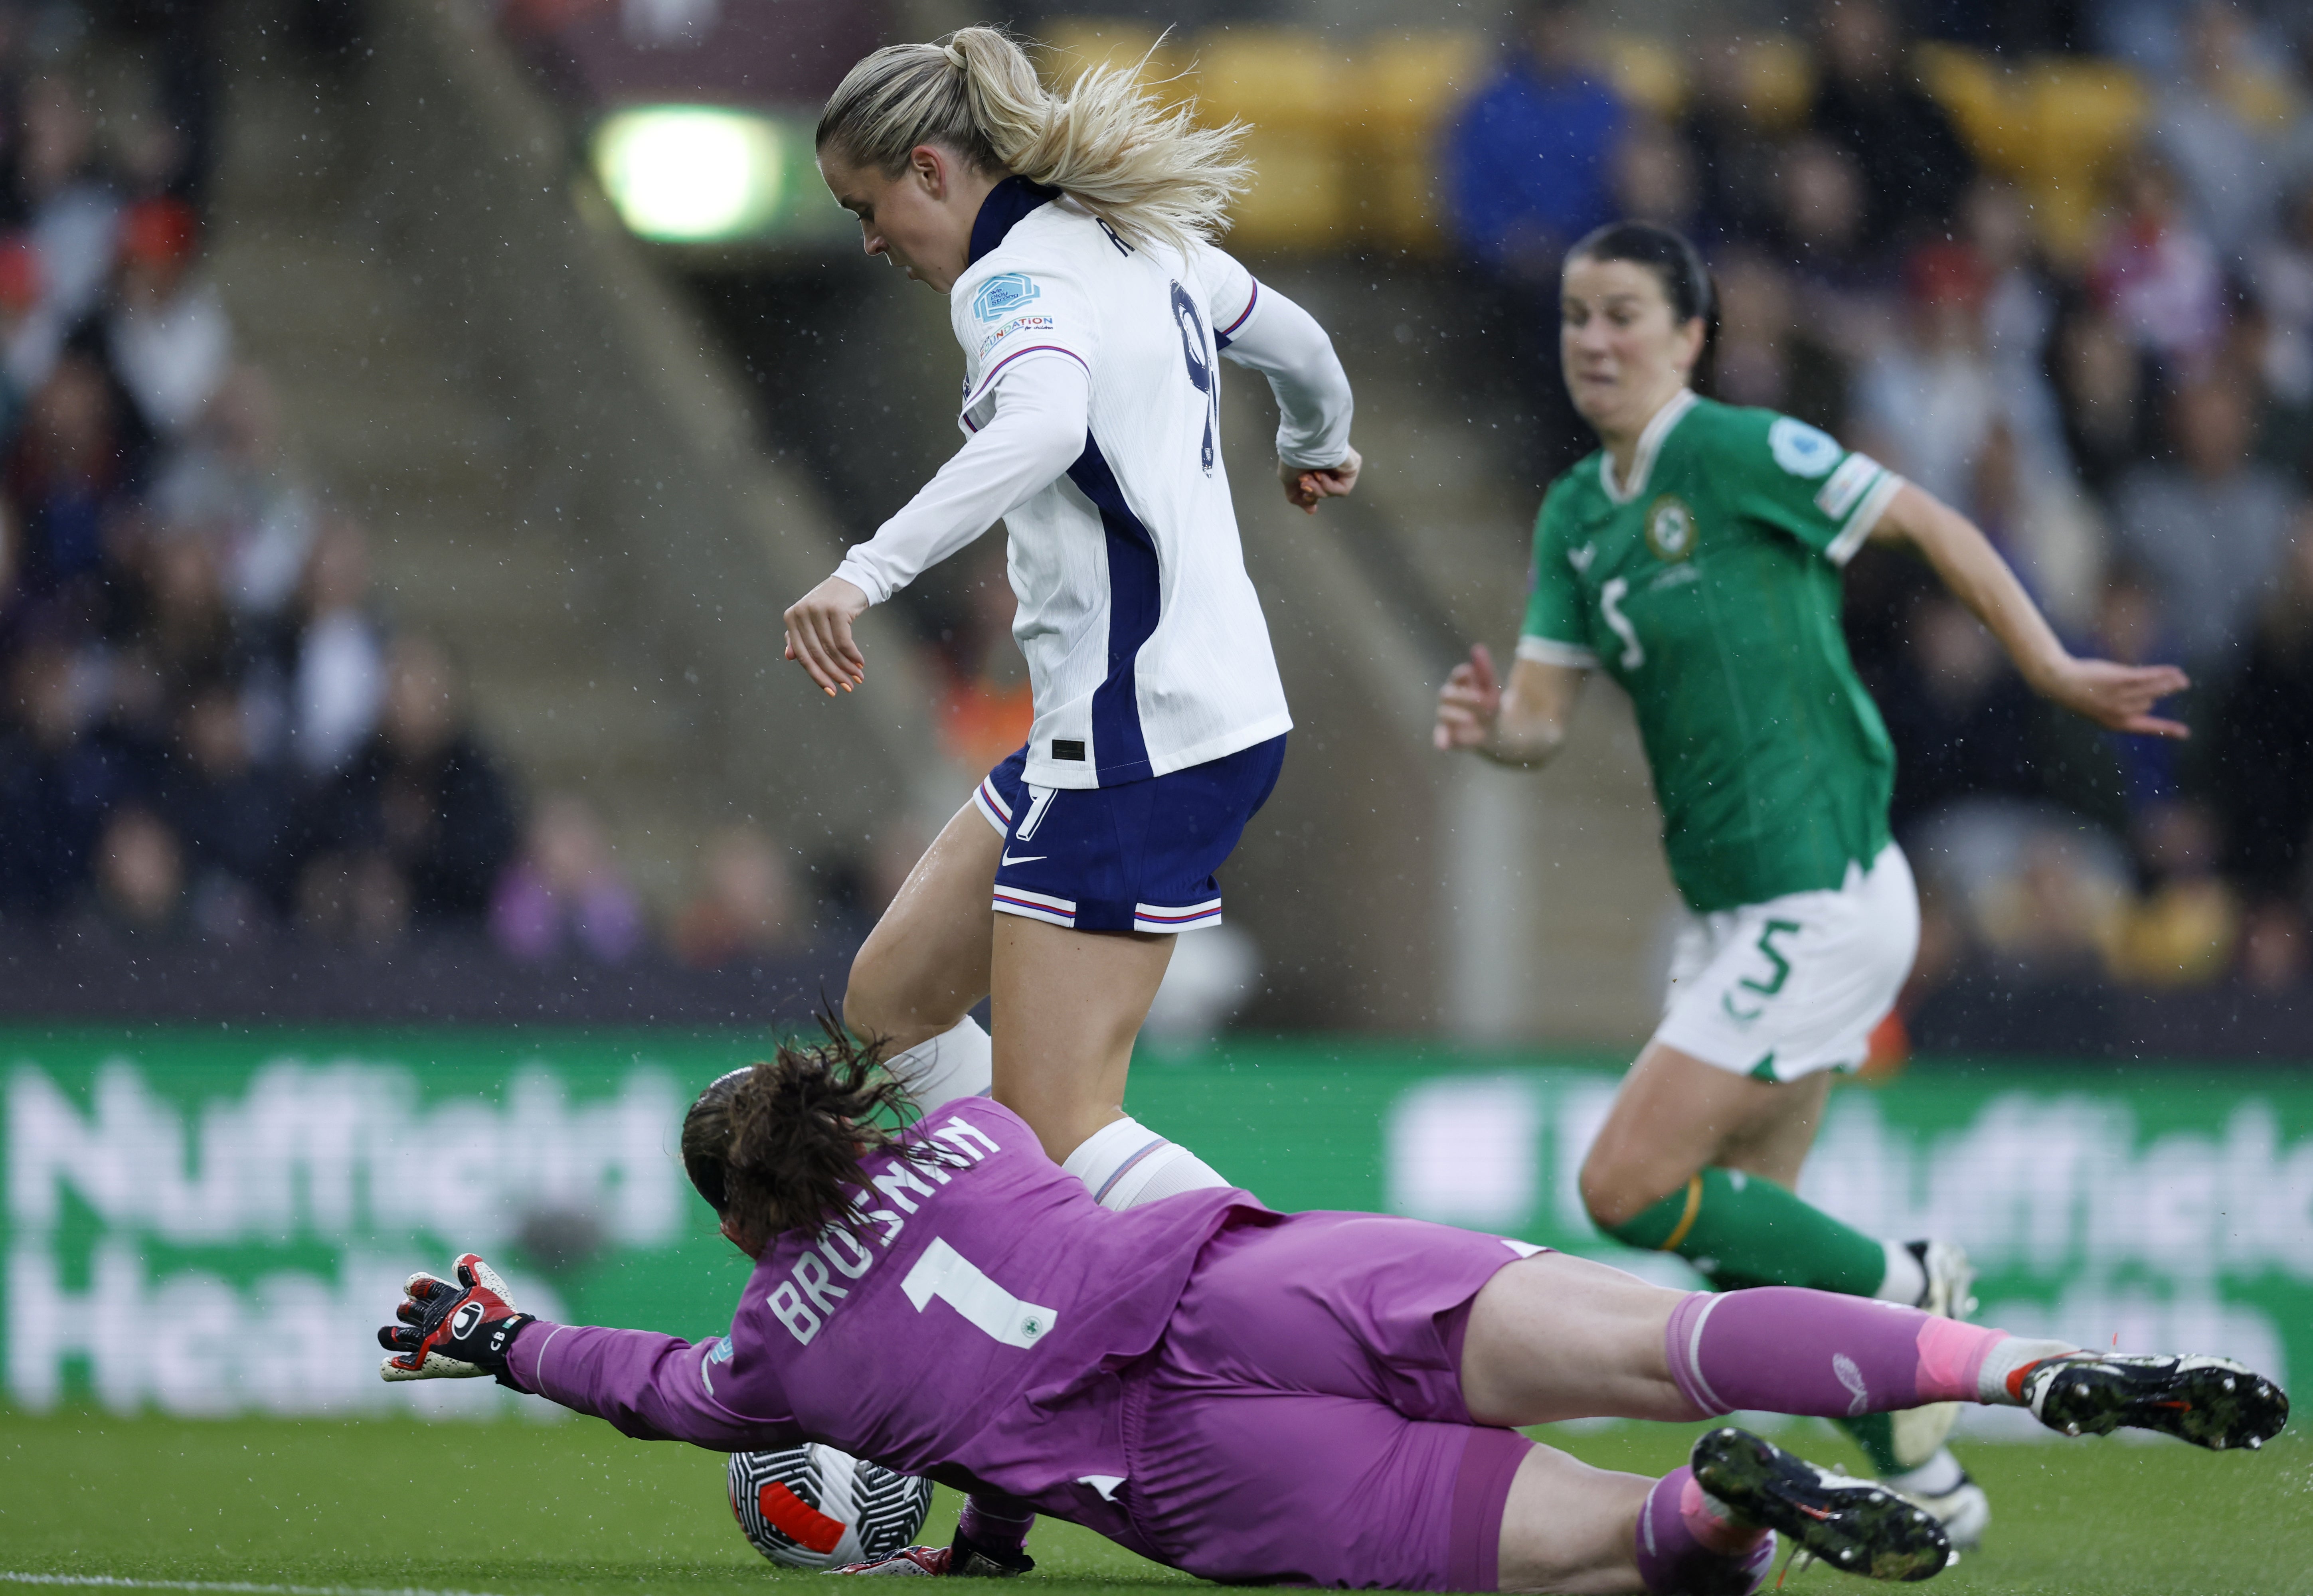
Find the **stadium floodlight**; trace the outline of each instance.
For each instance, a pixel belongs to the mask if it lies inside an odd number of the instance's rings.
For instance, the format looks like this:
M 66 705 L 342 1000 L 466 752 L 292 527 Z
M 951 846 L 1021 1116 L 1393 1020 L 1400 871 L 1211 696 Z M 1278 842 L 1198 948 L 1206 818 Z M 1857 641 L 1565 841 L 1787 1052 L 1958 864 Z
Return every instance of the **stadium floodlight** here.
M 762 236 L 776 229 L 788 186 L 789 133 L 769 115 L 710 106 L 668 105 L 629 108 L 607 116 L 594 133 L 594 155 L 598 178 L 627 226 L 639 236 L 665 242 L 711 243 Z

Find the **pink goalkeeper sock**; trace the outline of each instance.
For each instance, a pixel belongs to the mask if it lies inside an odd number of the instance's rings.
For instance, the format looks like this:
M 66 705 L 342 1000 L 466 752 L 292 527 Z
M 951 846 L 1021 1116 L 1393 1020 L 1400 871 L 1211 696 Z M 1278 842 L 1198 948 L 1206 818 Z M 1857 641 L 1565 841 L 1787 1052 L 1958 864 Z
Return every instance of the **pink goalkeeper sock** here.
M 1768 1530 L 1738 1527 L 1715 1511 L 1688 1468 L 1681 1467 L 1656 1482 L 1640 1510 L 1636 1529 L 1636 1559 L 1642 1583 L 1656 1596 L 1748 1596 L 1763 1583 L 1773 1561 L 1774 1538 Z
M 1790 1287 L 1761 1287 L 1720 1293 L 1693 1293 L 1673 1311 L 1665 1336 L 1671 1374 L 1684 1394 L 1705 1415 L 1747 1409 L 1834 1417 L 1902 1409 L 1934 1401 L 1980 1401 L 1977 1375 L 2006 1333 L 1929 1315 L 1915 1309 L 1867 1299 Z

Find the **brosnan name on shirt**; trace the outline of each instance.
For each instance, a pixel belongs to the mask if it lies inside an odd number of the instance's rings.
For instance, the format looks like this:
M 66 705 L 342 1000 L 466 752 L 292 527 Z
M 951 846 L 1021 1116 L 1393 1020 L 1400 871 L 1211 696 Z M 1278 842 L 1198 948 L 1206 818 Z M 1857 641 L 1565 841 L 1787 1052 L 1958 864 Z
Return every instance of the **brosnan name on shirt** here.
M 853 1205 L 863 1218 L 880 1225 L 874 1251 L 849 1229 L 832 1226 L 796 1258 L 787 1276 L 765 1295 L 772 1312 L 801 1345 L 808 1345 L 849 1292 L 836 1277 L 857 1282 L 866 1275 L 905 1228 L 908 1219 L 954 1179 L 1000 1148 L 983 1128 L 954 1116 L 928 1133 L 945 1160 L 888 1161 L 872 1179 L 872 1190 L 861 1190 Z

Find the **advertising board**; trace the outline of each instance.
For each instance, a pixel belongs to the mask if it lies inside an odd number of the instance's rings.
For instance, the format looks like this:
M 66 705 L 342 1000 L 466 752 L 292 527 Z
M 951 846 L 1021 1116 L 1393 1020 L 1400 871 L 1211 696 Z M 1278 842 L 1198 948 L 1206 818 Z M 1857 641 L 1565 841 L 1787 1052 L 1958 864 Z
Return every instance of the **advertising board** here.
M 0 1030 L 1 1359 L 7 1402 L 32 1411 L 84 1400 L 120 1412 L 483 1415 L 522 1405 L 485 1381 L 387 1387 L 376 1379 L 374 1334 L 409 1272 L 477 1250 L 501 1265 L 523 1305 L 544 1315 L 701 1337 L 721 1332 L 748 1271 L 682 1178 L 675 1141 L 682 1109 L 707 1080 L 766 1050 L 763 1036 L 565 1030 L 286 1030 L 182 1027 Z M 1834 1094 L 1802 1192 L 1872 1234 L 1960 1241 L 1981 1267 L 1982 1321 L 2126 1349 L 2222 1349 L 2280 1377 L 2313 1363 L 2313 1081 L 2277 1071 L 1939 1063 L 1885 1086 L 1845 1083 Z M 1695 1280 L 1675 1258 L 1631 1252 L 1599 1237 L 1581 1212 L 1574 1176 L 1611 1099 L 1617 1073 L 1608 1060 L 1369 1042 L 1235 1041 L 1197 1055 L 1143 1057 L 1133 1076 L 1131 1108 L 1276 1207 L 1383 1209 L 1491 1231 L 1600 1258 L 1673 1285 Z

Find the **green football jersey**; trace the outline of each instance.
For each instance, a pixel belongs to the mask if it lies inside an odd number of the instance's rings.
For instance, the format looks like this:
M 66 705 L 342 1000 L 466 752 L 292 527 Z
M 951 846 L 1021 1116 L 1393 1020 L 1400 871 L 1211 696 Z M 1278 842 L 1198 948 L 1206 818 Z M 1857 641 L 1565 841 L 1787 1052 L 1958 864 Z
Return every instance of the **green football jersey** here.
M 1663 816 L 1670 873 L 1689 906 L 1702 914 L 1841 883 L 1851 861 L 1868 864 L 1886 844 L 1895 757 L 1883 721 L 1853 669 L 1841 628 L 1842 571 L 1902 485 L 1902 478 L 1807 424 L 1764 410 L 1732 408 L 1683 393 L 1660 410 L 1638 442 L 1627 486 L 1616 483 L 1604 452 L 1585 459 L 1552 485 L 1537 522 L 1531 595 L 1519 657 L 1605 670 L 1631 694 Z

